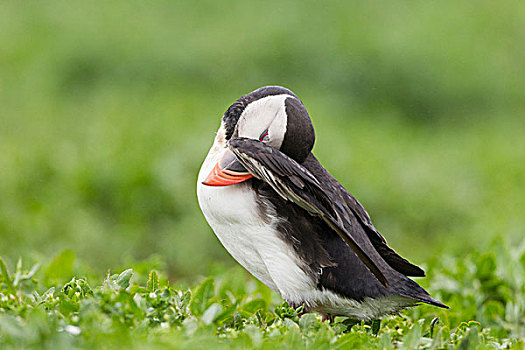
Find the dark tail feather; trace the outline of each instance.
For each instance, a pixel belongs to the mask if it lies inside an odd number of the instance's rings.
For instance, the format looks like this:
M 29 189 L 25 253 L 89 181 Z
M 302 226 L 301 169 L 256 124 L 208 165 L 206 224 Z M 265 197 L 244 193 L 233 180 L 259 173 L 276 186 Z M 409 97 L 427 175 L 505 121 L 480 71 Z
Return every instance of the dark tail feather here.
M 425 295 L 427 296 L 417 297 L 416 300 L 435 306 L 446 309 L 450 309 L 450 307 L 437 300 L 433 298 L 429 295 Z
M 403 296 L 421 302 L 442 308 L 449 309 L 450 307 L 435 299 L 430 296 L 429 293 L 415 282 L 410 279 L 406 278 L 401 288 L 396 288 L 398 293 Z

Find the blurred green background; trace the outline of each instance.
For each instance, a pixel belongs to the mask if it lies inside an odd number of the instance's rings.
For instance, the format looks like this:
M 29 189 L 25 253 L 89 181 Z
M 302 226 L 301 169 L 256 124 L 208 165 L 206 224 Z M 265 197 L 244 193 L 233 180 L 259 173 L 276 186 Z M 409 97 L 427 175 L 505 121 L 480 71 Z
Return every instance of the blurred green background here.
M 489 242 L 500 235 L 513 242 L 525 237 L 525 2 L 443 1 L 382 2 L 242 1 L 0 1 L 0 254 L 12 264 L 19 258 L 47 261 L 64 249 L 71 248 L 79 259 L 100 272 L 152 256 L 165 265 L 173 278 L 205 273 L 213 263 L 235 264 L 209 229 L 198 207 L 195 192 L 197 172 L 211 144 L 222 114 L 235 99 L 261 86 L 278 84 L 290 88 L 304 101 L 318 133 L 314 154 L 365 205 L 376 225 L 395 249 L 420 264 L 447 251 L 458 255 L 473 247 L 490 250 Z

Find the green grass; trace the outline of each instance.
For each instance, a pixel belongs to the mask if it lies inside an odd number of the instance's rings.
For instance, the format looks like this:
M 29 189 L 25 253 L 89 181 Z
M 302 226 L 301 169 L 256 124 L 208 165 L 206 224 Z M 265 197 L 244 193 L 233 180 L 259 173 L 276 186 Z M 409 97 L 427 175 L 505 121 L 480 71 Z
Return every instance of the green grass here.
M 174 348 L 272 348 L 295 349 L 300 348 L 427 349 L 523 349 L 525 332 L 525 240 L 520 247 L 510 249 L 498 239 L 493 243 L 493 253 L 472 252 L 460 258 L 445 257 L 433 262 L 424 281 L 435 296 L 451 306 L 450 311 L 424 305 L 378 321 L 359 323 L 344 317 L 336 317 L 332 322 L 323 322 L 316 312 L 299 317 L 300 309 L 292 309 L 274 293 L 239 269 L 216 271 L 210 276 L 188 288 L 183 284 L 173 285 L 154 269 L 147 275 L 148 263 L 138 264 L 135 271 L 129 268 L 118 274 L 108 273 L 104 280 L 74 275 L 74 255 L 72 251 L 64 251 L 45 268 L 33 267 L 29 270 L 20 259 L 13 273 L 9 274 L 4 262 L 0 260 L 0 343 L 3 348 L 161 348 L 167 346 Z

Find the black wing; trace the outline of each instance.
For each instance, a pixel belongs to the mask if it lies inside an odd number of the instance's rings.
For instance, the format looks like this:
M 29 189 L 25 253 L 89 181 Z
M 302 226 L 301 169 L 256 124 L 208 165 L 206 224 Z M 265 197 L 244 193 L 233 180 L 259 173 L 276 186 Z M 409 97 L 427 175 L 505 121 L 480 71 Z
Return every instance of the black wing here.
M 337 184 L 340 191 L 346 194 L 345 199 L 346 205 L 352 212 L 361 224 L 373 245 L 382 257 L 391 267 L 407 276 L 424 277 L 425 273 L 422 269 L 405 259 L 395 252 L 392 248 L 388 246 L 385 239 L 376 229 L 372 223 L 368 214 L 359 202 L 340 184 L 334 179 L 333 179 Z
M 351 221 L 348 217 L 349 213 L 344 209 L 339 201 L 335 201 L 328 195 L 319 182 L 310 171 L 280 151 L 256 140 L 244 138 L 234 138 L 229 141 L 229 148 L 237 156 L 239 160 L 252 175 L 270 185 L 282 198 L 293 202 L 310 213 L 321 217 L 349 246 L 383 285 L 388 286 L 388 281 L 372 257 L 378 253 L 370 244 L 368 238 L 355 233 L 355 230 L 350 230 Z
M 392 268 L 406 276 L 414 276 L 421 277 L 425 275 L 424 271 L 420 268 L 398 255 L 393 249 L 388 246 L 386 241 L 383 236 L 379 233 L 373 225 L 367 212 L 355 198 L 318 162 L 312 153 L 302 165 L 313 173 L 323 178 L 323 186 L 328 192 L 336 195 L 340 205 L 338 208 L 341 212 L 348 213 L 357 219 L 358 223 L 367 236 L 374 247 L 381 256 L 388 264 Z

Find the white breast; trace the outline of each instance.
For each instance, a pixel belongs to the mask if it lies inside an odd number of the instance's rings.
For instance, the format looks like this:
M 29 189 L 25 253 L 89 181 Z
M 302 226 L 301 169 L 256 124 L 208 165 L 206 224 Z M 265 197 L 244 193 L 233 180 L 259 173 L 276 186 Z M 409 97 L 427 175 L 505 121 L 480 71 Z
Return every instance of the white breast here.
M 204 216 L 223 245 L 232 256 L 236 260 L 251 273 L 269 287 L 279 293 L 289 301 L 299 303 L 303 301 L 303 293 L 316 288 L 313 282 L 304 272 L 301 268 L 301 263 L 289 245 L 282 240 L 275 228 L 278 222 L 276 217 L 271 215 L 262 216 L 257 204 L 255 194 L 248 185 L 243 183 L 224 187 L 212 187 L 201 184 L 221 156 L 223 148 L 215 145 L 210 151 L 199 172 L 197 188 L 198 201 Z

